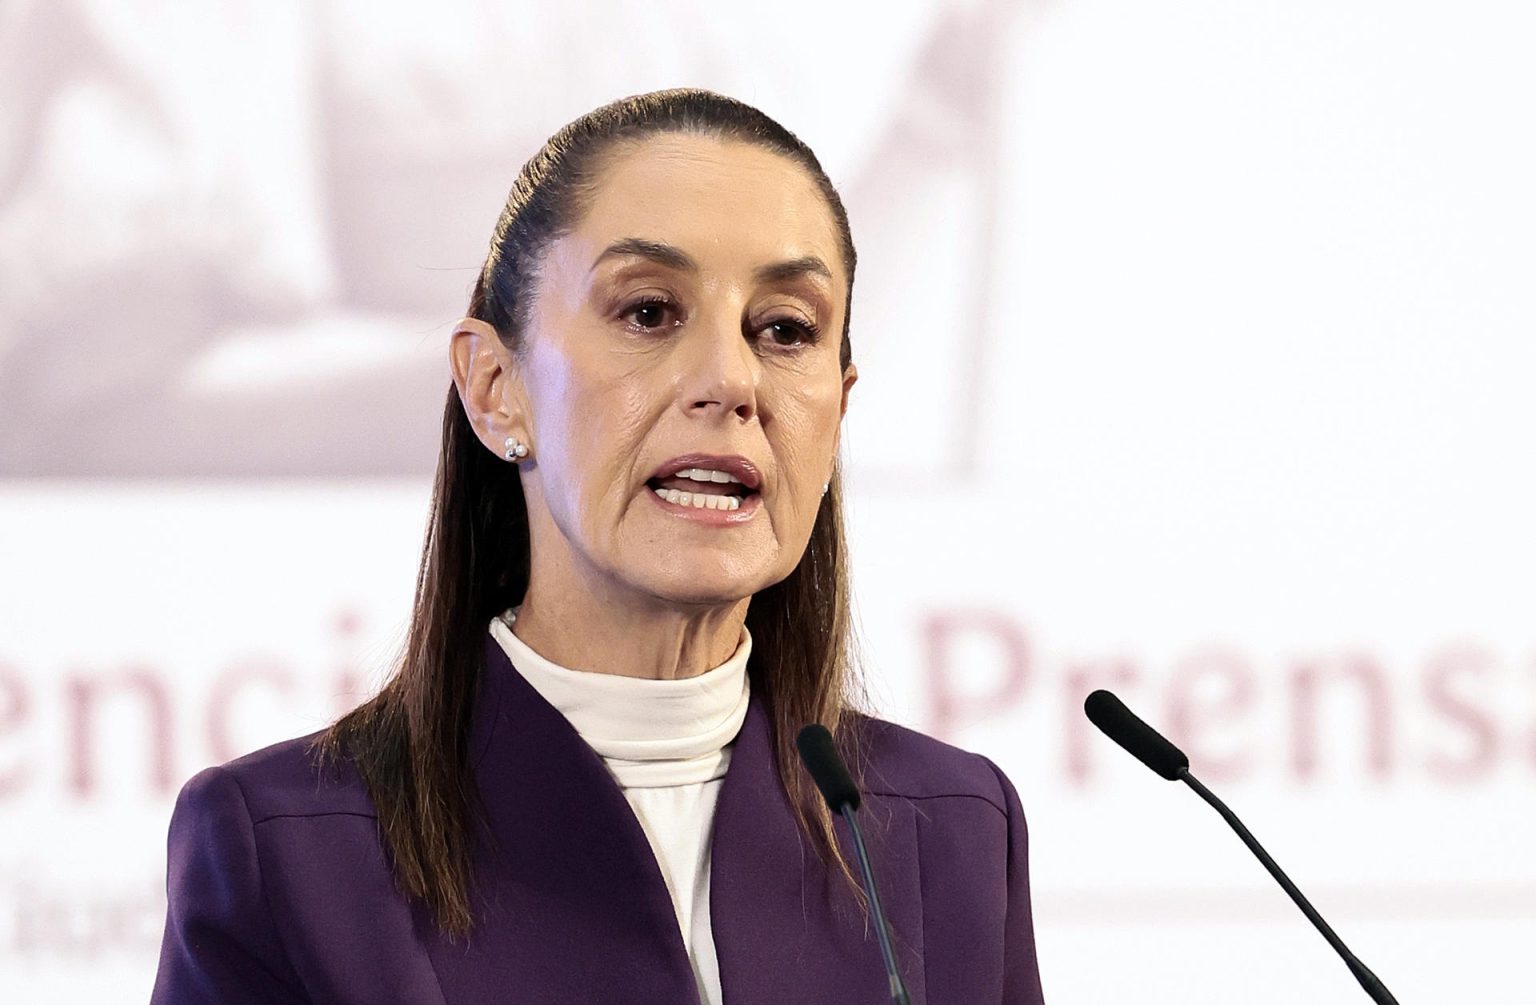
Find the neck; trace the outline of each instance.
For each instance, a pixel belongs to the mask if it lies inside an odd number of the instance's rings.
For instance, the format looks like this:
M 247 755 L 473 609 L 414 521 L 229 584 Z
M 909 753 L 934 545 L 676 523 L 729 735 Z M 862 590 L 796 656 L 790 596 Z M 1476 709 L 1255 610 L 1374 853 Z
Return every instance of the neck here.
M 723 604 L 682 608 L 660 603 L 629 603 L 599 602 L 588 595 L 553 598 L 539 592 L 531 582 L 515 623 L 515 635 L 547 660 L 564 667 L 649 679 L 679 679 L 697 676 L 726 662 L 738 648 L 750 598 Z

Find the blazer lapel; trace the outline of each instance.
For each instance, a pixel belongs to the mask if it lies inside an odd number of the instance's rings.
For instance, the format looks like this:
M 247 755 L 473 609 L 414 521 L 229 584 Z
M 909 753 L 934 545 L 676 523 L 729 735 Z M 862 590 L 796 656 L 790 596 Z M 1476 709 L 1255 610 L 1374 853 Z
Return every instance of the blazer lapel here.
M 713 832 L 710 912 L 726 1005 L 780 1005 L 784 1002 L 888 1002 L 889 988 L 876 938 L 841 874 L 823 866 L 808 838 L 800 831 L 776 770 L 770 722 L 764 705 L 754 696 L 718 800 Z M 866 799 L 859 813 L 887 917 L 894 931 L 900 969 L 914 1004 L 927 1001 L 922 980 L 922 903 L 914 810 L 908 800 Z M 853 865 L 851 841 L 838 821 L 838 840 Z
M 598 756 L 566 720 L 520 677 L 495 639 L 487 631 L 482 679 L 471 738 L 474 771 L 486 808 L 487 832 L 476 853 L 473 897 L 476 925 L 467 942 L 450 943 L 418 917 L 447 1005 L 621 1001 L 697 1004 L 697 989 L 669 895 L 649 843 L 624 796 Z

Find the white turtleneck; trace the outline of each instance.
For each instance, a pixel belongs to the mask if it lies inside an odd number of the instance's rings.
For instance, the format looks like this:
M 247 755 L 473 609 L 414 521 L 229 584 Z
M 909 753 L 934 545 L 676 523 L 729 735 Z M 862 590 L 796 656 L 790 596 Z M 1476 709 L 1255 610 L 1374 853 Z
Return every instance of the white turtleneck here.
M 693 678 L 669 680 L 644 679 L 562 667 L 533 652 L 511 629 L 517 612 L 515 607 L 492 620 L 490 630 L 520 674 L 541 696 L 566 717 L 583 739 L 599 754 L 619 785 L 648 838 L 671 898 L 703 1005 L 721 1005 L 722 995 L 709 915 L 709 864 L 711 828 L 717 797 L 731 757 L 731 745 L 745 720 L 750 693 L 746 668 L 752 641 L 744 626 L 737 650 L 725 663 Z

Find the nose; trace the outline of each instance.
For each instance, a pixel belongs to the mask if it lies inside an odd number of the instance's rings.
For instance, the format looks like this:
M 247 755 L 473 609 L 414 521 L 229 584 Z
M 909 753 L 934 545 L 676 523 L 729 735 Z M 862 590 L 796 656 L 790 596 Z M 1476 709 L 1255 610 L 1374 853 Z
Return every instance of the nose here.
M 697 325 L 683 341 L 687 349 L 680 402 L 688 416 L 697 418 L 734 416 L 743 422 L 756 417 L 758 412 L 757 394 L 761 373 L 760 364 L 743 334 L 739 322 L 729 316 L 703 325 Z

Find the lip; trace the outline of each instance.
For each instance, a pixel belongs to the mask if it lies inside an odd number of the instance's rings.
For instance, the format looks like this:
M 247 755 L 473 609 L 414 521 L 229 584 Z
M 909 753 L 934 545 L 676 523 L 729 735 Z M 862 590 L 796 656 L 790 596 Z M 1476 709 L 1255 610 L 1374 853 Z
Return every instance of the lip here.
M 746 489 L 756 492 L 761 485 L 761 476 L 755 465 L 741 455 L 714 455 L 694 453 L 679 456 L 666 461 L 648 477 L 647 481 L 670 477 L 683 470 L 695 468 L 702 468 L 727 472 L 740 480 Z

